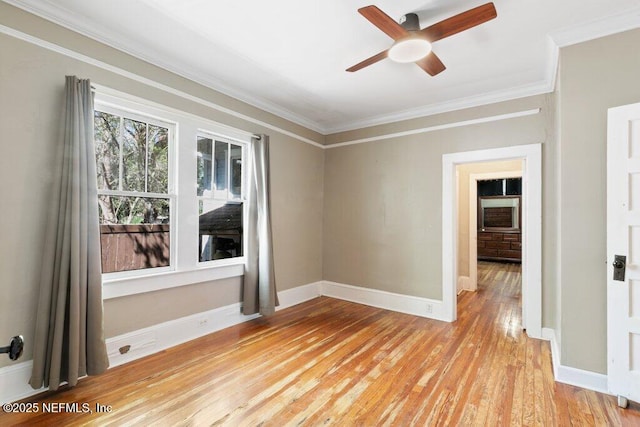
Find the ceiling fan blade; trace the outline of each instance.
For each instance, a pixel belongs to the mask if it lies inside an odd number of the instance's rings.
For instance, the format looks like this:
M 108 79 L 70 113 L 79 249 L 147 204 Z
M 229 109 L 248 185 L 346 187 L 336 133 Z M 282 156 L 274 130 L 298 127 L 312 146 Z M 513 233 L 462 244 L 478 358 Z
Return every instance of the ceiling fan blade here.
M 421 59 L 415 62 L 418 66 L 432 76 L 434 76 L 445 70 L 445 66 L 436 54 L 432 50 L 428 55 Z
M 493 3 L 487 3 L 439 22 L 423 29 L 420 31 L 430 42 L 434 42 L 481 24 L 497 17 L 497 13 Z
M 349 72 L 354 72 L 373 64 L 381 60 L 386 58 L 389 50 L 385 50 L 371 57 L 366 59 L 355 65 L 345 70 Z
M 358 12 L 382 31 L 393 39 L 396 40 L 405 36 L 409 33 L 399 24 L 376 6 L 372 5 L 358 9 Z

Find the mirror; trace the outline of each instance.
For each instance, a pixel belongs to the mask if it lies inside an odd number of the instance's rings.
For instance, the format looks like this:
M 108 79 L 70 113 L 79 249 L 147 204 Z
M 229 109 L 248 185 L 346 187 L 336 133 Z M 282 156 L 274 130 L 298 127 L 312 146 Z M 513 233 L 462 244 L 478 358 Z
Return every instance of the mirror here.
M 516 230 L 520 230 L 520 196 L 484 196 L 478 198 L 478 228 L 483 231 L 487 229 Z

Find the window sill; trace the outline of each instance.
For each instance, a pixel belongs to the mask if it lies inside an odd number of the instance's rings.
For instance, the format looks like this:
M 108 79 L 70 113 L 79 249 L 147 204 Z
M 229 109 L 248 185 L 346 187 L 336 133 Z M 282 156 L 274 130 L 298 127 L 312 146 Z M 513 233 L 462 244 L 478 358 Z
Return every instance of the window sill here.
M 200 267 L 195 270 L 162 272 L 133 277 L 113 278 L 103 280 L 103 300 L 166 289 L 235 277 L 244 276 L 244 258 L 239 258 L 232 261 L 226 261 L 221 265 Z

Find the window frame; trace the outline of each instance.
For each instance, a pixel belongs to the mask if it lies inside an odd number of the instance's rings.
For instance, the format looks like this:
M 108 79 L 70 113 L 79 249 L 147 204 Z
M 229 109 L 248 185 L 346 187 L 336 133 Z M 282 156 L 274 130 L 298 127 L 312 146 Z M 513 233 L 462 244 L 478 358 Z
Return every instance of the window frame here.
M 170 225 L 169 266 L 145 268 L 106 273 L 102 273 L 103 280 L 118 279 L 146 275 L 150 273 L 158 274 L 175 270 L 176 258 L 176 227 L 174 226 L 177 200 L 174 169 L 176 150 L 176 134 L 177 122 L 161 118 L 127 108 L 96 100 L 94 104 L 94 110 L 117 116 L 125 119 L 129 119 L 155 126 L 167 128 L 168 132 L 168 149 L 167 172 L 168 176 L 167 193 L 160 193 L 123 190 L 102 190 L 98 188 L 98 195 L 118 196 L 169 199 Z M 120 141 L 120 161 L 122 161 L 122 142 Z M 145 187 L 147 187 L 147 177 L 145 172 Z M 121 181 L 118 188 L 122 187 Z M 148 155 L 148 145 L 146 149 Z
M 172 195 L 170 227 L 170 266 L 109 273 L 103 273 L 103 300 L 141 293 L 242 276 L 244 271 L 246 249 L 241 257 L 199 262 L 198 245 L 199 232 L 197 182 L 197 135 L 204 136 L 214 139 L 221 139 L 243 147 L 242 187 L 243 197 L 243 248 L 246 248 L 247 238 L 246 234 L 248 213 L 246 196 L 248 192 L 248 177 L 252 161 L 249 148 L 253 134 L 190 113 L 94 84 L 97 88 L 95 92 L 94 109 L 108 113 L 116 112 L 125 113 L 127 118 L 141 118 L 144 122 L 159 121 L 163 127 L 168 123 L 175 126 L 169 145 L 169 191 Z

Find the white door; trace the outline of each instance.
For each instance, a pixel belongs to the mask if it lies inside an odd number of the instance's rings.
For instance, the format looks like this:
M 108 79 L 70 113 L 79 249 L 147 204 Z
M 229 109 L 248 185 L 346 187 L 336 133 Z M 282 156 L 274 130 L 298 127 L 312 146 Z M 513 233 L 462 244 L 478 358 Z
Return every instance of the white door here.
M 607 252 L 608 364 L 609 391 L 613 394 L 619 396 L 618 402 L 620 406 L 626 406 L 627 400 L 640 401 L 640 103 L 610 109 L 608 117 L 607 162 Z M 625 276 L 614 279 L 615 268 L 614 263 L 621 267 L 623 260 L 626 265 Z M 626 258 L 616 262 L 616 254 Z

